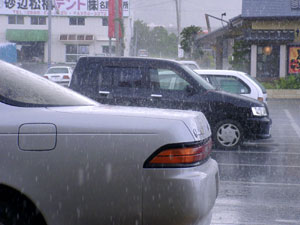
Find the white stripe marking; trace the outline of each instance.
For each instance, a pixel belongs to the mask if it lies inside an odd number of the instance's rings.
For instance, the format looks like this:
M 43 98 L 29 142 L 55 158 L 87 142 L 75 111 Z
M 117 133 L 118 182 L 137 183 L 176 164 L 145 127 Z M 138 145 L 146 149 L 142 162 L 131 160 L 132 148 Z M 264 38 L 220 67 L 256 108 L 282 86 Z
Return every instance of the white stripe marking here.
M 279 151 L 275 152 L 265 152 L 249 151 L 225 151 L 219 150 L 221 151 L 216 150 L 213 150 L 213 153 L 235 153 L 240 155 L 243 154 L 276 154 L 293 155 L 300 155 L 300 153 L 298 152 L 286 152 L 282 151 L 284 152 Z M 297 149 L 298 151 L 298 148 Z
M 277 222 L 284 223 L 285 223 L 300 224 L 300 221 L 298 220 L 291 220 L 279 219 L 274 220 Z
M 300 166 L 296 166 L 282 165 L 268 165 L 252 164 L 232 164 L 222 163 L 218 163 L 218 165 L 225 166 L 241 166 L 256 167 L 276 167 L 291 168 L 300 168 Z
M 226 183 L 230 184 L 239 185 L 247 185 L 266 186 L 270 185 L 275 186 L 294 186 L 299 187 L 300 185 L 300 184 L 286 183 L 276 183 L 260 182 L 254 182 L 238 181 L 227 181 L 229 180 L 223 181 L 221 179 L 220 183 L 222 184 L 222 183 L 226 184 Z
M 284 111 L 287 117 L 290 121 L 291 125 L 298 136 L 300 139 L 300 128 L 297 124 L 295 120 L 293 118 L 289 111 L 286 109 L 284 109 Z

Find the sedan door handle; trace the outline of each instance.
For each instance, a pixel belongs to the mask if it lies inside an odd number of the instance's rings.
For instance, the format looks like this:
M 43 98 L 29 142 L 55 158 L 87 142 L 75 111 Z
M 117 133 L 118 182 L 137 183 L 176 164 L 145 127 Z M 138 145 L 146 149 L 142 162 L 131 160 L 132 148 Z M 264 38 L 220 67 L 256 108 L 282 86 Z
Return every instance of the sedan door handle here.
M 151 94 L 151 97 L 156 98 L 162 98 L 162 95 L 158 94 Z
M 99 91 L 99 94 L 104 95 L 109 95 L 111 93 L 108 91 Z

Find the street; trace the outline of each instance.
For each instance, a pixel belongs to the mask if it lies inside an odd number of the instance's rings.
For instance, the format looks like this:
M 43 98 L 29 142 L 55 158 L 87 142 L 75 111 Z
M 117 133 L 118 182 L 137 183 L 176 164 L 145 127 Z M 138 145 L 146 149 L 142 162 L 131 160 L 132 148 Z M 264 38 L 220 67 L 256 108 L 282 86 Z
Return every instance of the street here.
M 219 163 L 220 175 L 220 191 L 213 212 L 212 224 L 236 224 L 267 225 L 300 224 L 300 118 L 299 114 L 300 110 L 300 100 L 269 100 L 268 105 L 271 117 L 273 121 L 271 133 L 272 133 L 272 139 L 245 143 L 238 151 L 224 151 L 214 150 L 212 156 Z

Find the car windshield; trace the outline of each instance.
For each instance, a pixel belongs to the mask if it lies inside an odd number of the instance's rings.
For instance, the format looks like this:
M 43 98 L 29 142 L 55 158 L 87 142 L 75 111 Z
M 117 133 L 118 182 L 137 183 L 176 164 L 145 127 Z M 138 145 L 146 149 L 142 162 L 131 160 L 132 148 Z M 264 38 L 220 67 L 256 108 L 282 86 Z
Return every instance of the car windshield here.
M 47 80 L 37 75 L 25 70 L 17 68 L 7 63 L 0 61 L 0 97 L 1 101 L 11 105 L 32 107 L 39 106 L 80 106 L 95 105 L 96 103 L 83 96 L 80 95 L 66 88 L 62 87 Z
M 47 72 L 47 74 L 55 74 L 64 73 L 68 73 L 69 72 L 68 68 L 58 67 L 54 68 L 50 68 Z

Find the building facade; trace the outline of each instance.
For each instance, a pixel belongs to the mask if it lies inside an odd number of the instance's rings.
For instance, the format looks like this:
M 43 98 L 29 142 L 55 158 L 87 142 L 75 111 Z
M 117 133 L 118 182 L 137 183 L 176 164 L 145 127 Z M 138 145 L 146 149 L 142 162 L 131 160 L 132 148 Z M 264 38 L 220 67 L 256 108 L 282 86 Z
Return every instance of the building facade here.
M 216 53 L 216 67 L 219 69 L 230 68 L 225 60 L 231 59 L 229 49 L 232 53 L 232 47 L 235 47 L 235 43 L 240 42 L 249 49 L 249 56 L 244 59 L 249 62 L 248 71 L 253 77 L 257 77 L 263 79 L 274 79 L 300 73 L 300 0 L 243 0 L 242 7 L 242 11 L 241 15 L 231 19 L 228 25 L 197 39 L 201 46 L 208 45 L 212 46 Z
M 109 55 L 108 20 L 108 0 L 103 1 L 93 0 L 55 0 L 51 16 L 51 63 L 76 63 L 79 57 L 85 55 L 100 56 Z M 48 17 L 47 2 L 40 0 L 0 0 L 0 43 L 9 42 L 16 43 L 18 56 L 18 62 L 48 62 Z M 123 0 L 123 21 L 122 25 L 124 49 L 124 55 L 128 55 L 129 51 L 131 34 L 131 22 L 129 18 L 129 0 Z M 111 52 L 113 56 L 115 52 L 115 39 L 112 38 Z
M 240 39 L 248 43 L 251 47 L 251 76 L 262 78 L 274 78 L 285 77 L 292 74 L 296 74 L 300 73 L 300 39 L 299 35 L 300 23 L 300 2 L 297 0 L 243 0 L 242 15 L 244 22 L 247 26 L 243 30 Z

